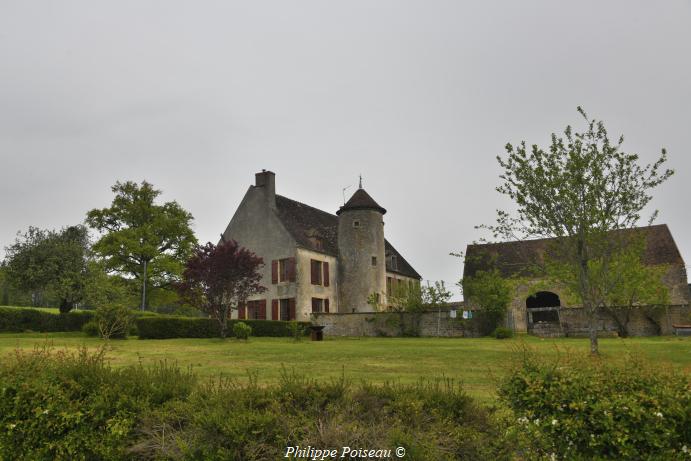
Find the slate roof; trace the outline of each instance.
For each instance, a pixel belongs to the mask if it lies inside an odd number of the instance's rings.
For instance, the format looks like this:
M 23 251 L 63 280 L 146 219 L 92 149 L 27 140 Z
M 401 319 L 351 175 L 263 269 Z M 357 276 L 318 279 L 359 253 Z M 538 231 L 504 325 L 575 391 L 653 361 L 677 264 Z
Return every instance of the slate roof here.
M 291 235 L 301 247 L 314 251 L 325 253 L 334 256 L 338 257 L 338 216 L 307 205 L 277 194 L 276 199 L 276 208 L 278 217 Z M 414 278 L 421 279 L 421 277 L 403 257 L 389 242 L 385 240 L 386 266 L 387 271 Z M 390 255 L 395 255 L 397 259 L 397 269 L 391 268 Z M 318 248 L 317 239 L 321 240 L 322 248 Z M 372 198 L 365 192 L 368 198 Z M 372 201 L 377 207 L 376 202 Z
M 362 210 L 371 209 L 378 210 L 383 214 L 387 213 L 385 209 L 376 203 L 376 202 L 363 188 L 359 188 L 347 202 L 347 203 L 338 210 L 336 214 L 339 215 L 346 210 Z
M 492 265 L 498 268 L 504 276 L 508 276 L 520 274 L 533 265 L 543 263 L 545 254 L 549 248 L 558 239 L 552 238 L 476 245 L 476 244 L 467 245 L 464 269 L 464 277 L 471 276 L 478 270 L 484 269 Z M 663 264 L 684 265 L 684 262 L 668 227 L 666 224 L 657 225 L 630 229 L 619 231 L 632 236 L 643 233 L 647 244 L 643 260 L 646 265 L 659 265 Z

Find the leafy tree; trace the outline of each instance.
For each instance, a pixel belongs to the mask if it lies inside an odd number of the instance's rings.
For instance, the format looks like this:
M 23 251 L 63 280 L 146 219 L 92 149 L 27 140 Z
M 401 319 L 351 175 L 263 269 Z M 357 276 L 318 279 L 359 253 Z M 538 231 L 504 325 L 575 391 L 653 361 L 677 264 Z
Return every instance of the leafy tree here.
M 97 308 L 102 307 L 119 307 L 128 308 L 136 304 L 137 300 L 128 285 L 129 281 L 117 275 L 108 274 L 103 261 L 90 260 L 87 265 L 87 274 L 84 291 L 84 303 L 88 306 Z
M 605 295 L 601 306 L 617 323 L 620 336 L 625 337 L 629 335 L 628 326 L 633 309 L 640 309 L 660 329 L 655 313 L 669 303 L 669 290 L 663 282 L 663 277 L 669 268 L 668 265 L 651 266 L 644 263 L 642 259 L 645 248 L 645 240 L 639 236 L 629 239 L 629 244 L 613 255 L 610 262 L 610 267 L 605 275 L 595 280 L 605 285 L 599 289 Z M 572 275 L 562 278 L 568 281 L 572 292 L 577 278 Z M 600 269 L 596 267 L 592 272 L 598 273 Z
M 422 297 L 422 304 L 427 309 L 438 309 L 447 305 L 452 296 L 452 293 L 446 289 L 444 281 L 436 281 L 432 284 L 428 281 L 426 286 L 421 287 Z
M 187 263 L 182 275 L 182 282 L 177 286 L 181 297 L 197 308 L 210 315 L 219 322 L 221 337 L 226 338 L 227 322 L 233 310 L 245 303 L 248 297 L 266 290 L 260 283 L 262 278 L 260 271 L 264 264 L 262 259 L 249 250 L 238 245 L 233 239 L 215 245 L 210 242 L 203 246 L 197 246 Z
M 7 278 L 5 265 L 3 261 L 0 265 L 0 306 L 6 306 L 10 304 L 10 287 Z
M 89 254 L 89 240 L 87 228 L 81 226 L 71 226 L 58 231 L 48 231 L 32 227 L 24 234 L 18 237 L 13 245 L 7 248 L 6 273 L 10 282 L 18 288 L 32 293 L 32 305 L 41 305 L 44 292 L 49 291 L 57 297 L 60 312 L 68 312 L 83 298 L 87 259 Z
M 588 125 L 584 132 L 574 132 L 570 126 L 566 127 L 563 138 L 553 133 L 550 148 L 546 151 L 535 145 L 529 150 L 523 141 L 516 147 L 506 144 L 507 158 L 497 157 L 503 172 L 500 176 L 502 182 L 497 190 L 511 199 L 518 208 L 514 215 L 499 210 L 496 226 L 486 226 L 495 236 L 513 240 L 538 237 L 560 237 L 557 258 L 569 266 L 576 278 L 575 291 L 589 317 L 591 353 L 598 354 L 596 311 L 606 300 L 613 285 L 602 283 L 602 279 L 615 280 L 624 278 L 612 274 L 614 257 L 628 243 L 619 230 L 633 228 L 639 223 L 642 211 L 652 199 L 651 191 L 673 175 L 673 170 L 663 169 L 667 156 L 665 149 L 655 163 L 641 166 L 638 155 L 622 151 L 623 136 L 615 143 L 611 142 L 603 122 L 590 119 L 579 106 L 578 110 Z M 650 224 L 656 216 L 656 212 L 650 218 Z
M 497 328 L 503 320 L 512 296 L 512 286 L 510 282 L 502 277 L 501 273 L 495 268 L 488 270 L 479 270 L 471 277 L 466 277 L 460 282 L 463 292 L 465 300 L 475 304 L 479 307 L 482 313 L 483 317 L 481 328 L 483 334 L 489 334 Z
M 391 289 L 391 293 L 386 297 L 387 306 L 388 310 L 399 314 L 398 322 L 401 335 L 405 335 L 405 315 L 410 313 L 413 323 L 411 330 L 408 334 L 419 335 L 421 314 L 426 310 L 432 310 L 439 309 L 446 306 L 452 295 L 446 288 L 443 281 L 437 281 L 432 284 L 428 281 L 426 286 L 420 285 L 419 282 L 398 284 L 394 284 Z M 384 306 L 380 305 L 380 300 L 382 297 L 373 293 L 368 298 L 368 303 L 373 306 L 376 310 L 383 310 Z
M 142 310 L 148 306 L 147 290 L 149 286 L 163 289 L 172 288 L 172 283 L 177 280 L 196 240 L 190 225 L 194 217 L 174 201 L 159 204 L 154 203 L 161 192 L 145 181 L 140 184 L 129 181 L 124 183 L 118 182 L 111 188 L 115 196 L 109 208 L 95 209 L 88 212 L 86 223 L 103 234 L 93 247 L 95 253 L 104 259 L 107 271 L 136 279 L 141 287 L 142 299 Z

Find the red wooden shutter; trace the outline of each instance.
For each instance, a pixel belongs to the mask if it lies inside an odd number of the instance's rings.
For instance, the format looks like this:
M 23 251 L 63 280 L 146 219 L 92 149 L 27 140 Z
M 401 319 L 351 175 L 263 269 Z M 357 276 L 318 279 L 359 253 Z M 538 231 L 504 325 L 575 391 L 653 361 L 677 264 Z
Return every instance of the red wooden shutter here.
M 296 302 L 295 298 L 290 298 L 289 301 L 289 320 L 295 320 L 296 318 Z
M 329 300 L 328 298 L 324 300 L 324 312 L 329 313 Z
M 320 284 L 319 283 L 319 266 L 317 261 L 313 260 L 311 260 L 311 284 L 316 285 Z
M 272 260 L 271 266 L 272 276 L 272 284 L 277 284 L 278 282 L 278 260 Z
M 272 320 L 279 320 L 279 310 L 278 312 L 279 300 L 277 299 L 273 299 L 272 302 Z
M 329 285 L 329 264 L 328 262 L 324 262 L 322 263 L 323 267 L 323 285 L 326 287 L 330 286 Z
M 246 317 L 246 309 L 245 304 L 243 304 L 239 306 L 238 318 L 241 319 L 245 319 Z
M 291 282 L 295 282 L 296 280 L 296 258 L 292 257 L 288 258 L 287 267 L 288 277 L 288 281 Z
M 267 304 L 266 299 L 263 299 L 259 301 L 259 319 L 262 320 L 266 320 L 266 306 Z

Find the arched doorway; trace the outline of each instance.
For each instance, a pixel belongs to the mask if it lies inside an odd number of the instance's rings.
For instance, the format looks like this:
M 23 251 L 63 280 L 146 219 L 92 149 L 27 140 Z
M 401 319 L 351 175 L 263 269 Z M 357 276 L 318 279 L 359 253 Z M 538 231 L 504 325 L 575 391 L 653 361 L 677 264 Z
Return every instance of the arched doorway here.
M 559 296 L 553 292 L 541 291 L 529 296 L 526 300 L 526 306 L 528 314 L 528 323 L 531 324 L 542 322 L 555 323 L 559 322 L 558 309 L 561 305 Z

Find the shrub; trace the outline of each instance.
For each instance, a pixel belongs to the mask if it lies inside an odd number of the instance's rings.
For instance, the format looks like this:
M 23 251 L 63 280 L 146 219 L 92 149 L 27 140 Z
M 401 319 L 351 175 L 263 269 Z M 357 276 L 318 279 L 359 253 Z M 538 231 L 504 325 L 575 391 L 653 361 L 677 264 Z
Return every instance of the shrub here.
M 512 329 L 504 327 L 497 327 L 494 331 L 493 336 L 498 339 L 503 339 L 512 338 L 514 334 Z
M 127 308 L 119 306 L 102 306 L 96 309 L 95 316 L 95 320 L 98 326 L 100 336 L 105 339 L 122 339 L 126 338 L 133 322 L 133 313 Z
M 168 316 L 140 317 L 136 321 L 140 339 L 196 338 L 203 338 L 220 337 L 218 322 L 212 319 Z M 287 324 L 290 322 L 265 320 L 243 320 L 243 322 L 252 328 L 252 335 L 256 337 L 288 337 L 293 335 Z M 233 326 L 239 320 L 228 320 L 228 328 L 232 330 Z M 307 322 L 298 322 L 304 328 L 310 324 Z
M 305 334 L 306 327 L 302 325 L 296 321 L 290 321 L 289 324 L 290 335 L 293 337 L 294 341 L 300 341 Z
M 576 356 L 572 354 L 560 363 L 550 363 L 538 360 L 529 353 L 525 353 L 521 363 L 509 376 L 500 388 L 500 396 L 513 412 L 513 433 L 521 450 L 528 459 L 651 459 L 680 459 L 682 447 L 691 447 L 691 390 L 687 377 L 629 357 L 620 365 L 608 364 L 601 360 Z
M 244 322 L 238 322 L 233 324 L 232 330 L 234 335 L 237 339 L 248 340 L 252 332 L 252 328 Z
M 54 352 L 46 347 L 29 352 L 18 351 L 0 363 L 0 459 L 63 460 L 109 460 L 130 459 L 126 449 L 138 435 L 137 428 L 139 416 L 172 400 L 186 399 L 197 381 L 192 375 L 164 363 L 145 369 L 141 365 L 113 369 L 104 361 L 103 350 L 93 353 L 83 349 L 76 353 Z
M 278 385 L 260 386 L 254 378 L 245 384 L 229 381 L 222 381 L 202 387 L 187 400 L 175 402 L 145 420 L 141 429 L 142 437 L 131 450 L 138 459 L 228 459 L 259 460 L 284 458 L 288 446 L 334 448 L 349 447 L 395 448 L 403 445 L 408 460 L 502 459 L 503 443 L 488 411 L 477 405 L 459 387 L 448 381 L 433 381 L 414 384 L 354 385 L 344 378 L 323 382 L 314 381 L 301 374 L 284 372 Z M 165 444 L 160 436 L 166 433 Z M 345 456 L 350 459 L 363 459 Z
M 91 320 L 83 325 L 82 330 L 87 336 L 94 337 L 100 336 L 100 333 L 98 324 L 95 320 Z
M 0 307 L 0 332 L 22 332 L 26 331 L 51 332 L 81 331 L 84 324 L 93 319 L 93 313 L 81 311 L 62 314 L 56 314 L 49 312 L 42 311 L 38 309 L 22 308 Z

